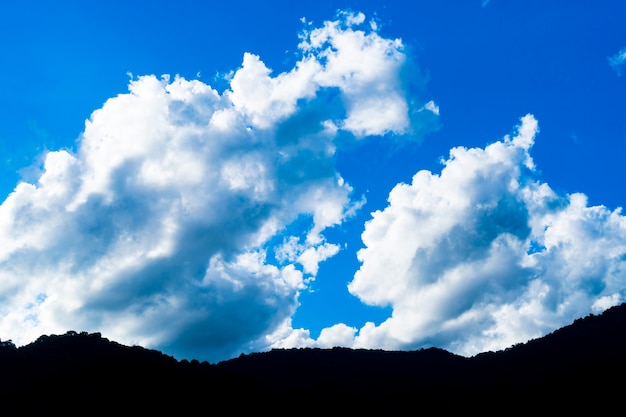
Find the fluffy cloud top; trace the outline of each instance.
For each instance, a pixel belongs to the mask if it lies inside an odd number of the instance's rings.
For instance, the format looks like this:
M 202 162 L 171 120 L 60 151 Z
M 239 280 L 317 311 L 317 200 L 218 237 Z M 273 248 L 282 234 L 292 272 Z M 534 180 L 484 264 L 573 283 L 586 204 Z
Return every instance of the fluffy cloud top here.
M 440 174 L 424 171 L 416 172 L 411 184 L 398 184 L 390 193 L 388 207 L 373 214 L 362 235 L 364 246 L 357 254 L 362 264 L 349 286 L 349 291 L 367 304 L 393 307 L 392 316 L 378 326 L 369 322 L 358 331 L 353 329 L 353 338 L 346 344 L 358 347 L 401 349 L 425 346 L 439 346 L 464 355 L 502 348 L 542 335 L 591 312 L 597 312 L 623 301 L 626 287 L 626 219 L 619 210 L 611 211 L 602 206 L 589 207 L 583 194 L 559 196 L 546 184 L 535 179 L 533 162 L 529 153 L 539 127 L 533 115 L 523 117 L 515 135 L 493 143 L 483 149 L 453 148 Z M 345 343 L 346 328 L 330 328 L 329 332 L 340 330 L 338 334 Z
M 229 89 L 222 94 L 200 81 L 147 75 L 131 80 L 128 93 L 110 99 L 89 117 L 75 153 L 62 150 L 47 153 L 41 176 L 35 183 L 20 183 L 0 207 L 0 334 L 20 344 L 30 341 L 42 334 L 63 332 L 70 329 L 96 331 L 121 342 L 159 348 L 177 356 L 219 360 L 265 342 L 263 336 L 287 326 L 298 302 L 298 294 L 317 273 L 318 263 L 338 252 L 340 246 L 327 242 L 322 231 L 341 222 L 362 204 L 333 167 L 337 136 L 341 131 L 357 136 L 411 133 L 411 113 L 401 77 L 406 59 L 401 40 L 382 38 L 373 28 L 360 29 L 366 18 L 361 14 L 342 13 L 337 20 L 304 31 L 299 43 L 301 58 L 291 70 L 274 76 L 257 55 L 245 54 L 242 66 L 231 76 Z M 306 224 L 304 232 L 288 227 L 297 220 Z

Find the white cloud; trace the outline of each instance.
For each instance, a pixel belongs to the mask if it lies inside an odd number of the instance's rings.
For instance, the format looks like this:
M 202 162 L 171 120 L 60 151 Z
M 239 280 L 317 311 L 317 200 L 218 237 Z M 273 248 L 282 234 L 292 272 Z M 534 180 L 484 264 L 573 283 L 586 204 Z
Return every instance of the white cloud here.
M 265 336 L 263 342 L 263 346 L 279 349 L 283 349 L 297 347 L 303 348 L 306 347 L 315 347 L 315 341 L 310 336 L 310 331 L 302 328 L 296 329 L 292 328 L 292 322 L 291 317 L 283 321 L 276 329 L 275 331 Z
M 624 301 L 622 294 L 615 293 L 613 294 L 598 298 L 592 305 L 592 311 L 595 313 L 602 312 L 607 309 L 614 306 L 618 305 Z
M 341 87 L 341 94 L 347 110 L 347 117 L 340 126 L 358 136 L 379 135 L 391 132 L 398 133 L 408 133 L 410 129 L 410 116 L 402 81 L 400 68 L 404 67 L 406 56 L 403 51 L 404 47 L 400 39 L 385 39 L 374 33 L 368 34 L 363 31 L 352 29 L 353 25 L 363 23 L 364 15 L 348 15 L 353 17 L 343 21 L 326 22 L 323 27 L 307 32 L 299 47 L 305 51 L 317 54 L 325 63 L 325 70 L 316 74 L 316 82 L 325 87 Z
M 348 290 L 366 304 L 393 307 L 392 315 L 381 324 L 367 323 L 344 345 L 356 347 L 400 349 L 434 345 L 467 355 L 498 349 L 542 335 L 593 311 L 597 312 L 622 300 L 626 289 L 626 219 L 619 210 L 611 211 L 602 206 L 588 206 L 584 194 L 558 196 L 548 185 L 537 180 L 530 152 L 538 127 L 533 115 L 523 117 L 515 135 L 481 148 L 453 148 L 440 174 L 424 171 L 416 172 L 411 184 L 398 184 L 389 195 L 389 207 L 373 213 L 362 235 L 365 247 L 357 253 L 361 264 Z
M 291 334 L 293 340 L 306 340 L 306 331 L 290 329 L 290 318 L 298 304 L 298 294 L 318 271 L 318 264 L 337 253 L 339 246 L 324 239 L 324 229 L 341 223 L 364 203 L 334 169 L 335 136 L 341 131 L 359 136 L 410 132 L 411 123 L 401 75 L 406 58 L 401 41 L 381 38 L 376 32 L 358 30 L 365 16 L 344 12 L 338 20 L 301 34 L 301 60 L 289 71 L 274 76 L 257 55 L 244 54 L 242 67 L 230 75 L 230 89 L 221 94 L 200 80 L 147 76 L 131 79 L 128 93 L 110 99 L 88 119 L 75 154 L 64 151 L 48 152 L 39 181 L 19 184 L 0 207 L 0 335 L 21 344 L 44 334 L 76 330 L 99 331 L 119 342 L 158 348 L 181 357 L 223 359 L 246 349 L 267 347 L 267 334 Z M 295 257 L 269 258 L 285 241 L 294 243 Z M 289 226 L 297 220 L 303 223 L 304 232 Z
M 323 328 L 316 342 L 316 346 L 323 348 L 330 348 L 338 346 L 345 346 L 351 343 L 357 330 L 356 328 L 348 326 L 342 323 L 340 323 L 324 329 Z
M 619 52 L 612 56 L 608 58 L 609 64 L 614 68 L 618 75 L 621 75 L 623 66 L 626 64 L 626 48 L 622 48 Z
M 266 345 L 270 347 L 279 349 L 312 347 L 319 348 L 330 348 L 340 346 L 349 346 L 353 344 L 354 338 L 357 328 L 348 326 L 342 323 L 336 324 L 327 328 L 322 329 L 318 338 L 316 339 L 311 338 L 309 329 L 294 329 L 292 326 L 291 318 L 284 321 L 273 333 L 266 335 L 265 340 Z
M 440 110 L 438 105 L 432 100 L 431 100 L 425 104 L 422 109 L 422 110 L 426 110 L 429 111 L 438 116 L 440 114 Z
M 300 244 L 298 237 L 292 236 L 276 249 L 276 256 L 279 261 L 284 262 L 296 262 L 302 265 L 304 272 L 314 275 L 318 273 L 319 263 L 337 254 L 339 250 L 339 246 L 335 244 L 324 243 L 314 246 L 307 244 Z

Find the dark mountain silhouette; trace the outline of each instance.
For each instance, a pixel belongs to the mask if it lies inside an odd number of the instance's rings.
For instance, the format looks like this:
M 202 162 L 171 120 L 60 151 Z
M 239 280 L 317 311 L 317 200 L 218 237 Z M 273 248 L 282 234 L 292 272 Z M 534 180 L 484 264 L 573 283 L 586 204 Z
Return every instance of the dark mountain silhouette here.
M 344 348 L 322 349 L 313 348 L 277 350 L 251 354 L 215 364 L 175 359 L 155 350 L 125 346 L 102 337 L 99 333 L 69 332 L 63 335 L 43 336 L 31 344 L 17 348 L 10 341 L 0 342 L 0 415 L 61 411 L 65 414 L 117 413 L 126 415 L 132 413 L 223 414 L 224 407 L 230 415 L 242 412 L 270 412 L 274 414 L 303 414 L 311 412 L 357 412 L 395 414 L 435 414 L 472 411 L 492 415 L 513 414 L 523 412 L 598 412 L 619 410 L 625 386 L 626 356 L 626 303 L 607 310 L 600 315 L 590 315 L 543 337 L 501 351 L 484 353 L 468 358 L 435 348 L 407 351 L 357 350 Z

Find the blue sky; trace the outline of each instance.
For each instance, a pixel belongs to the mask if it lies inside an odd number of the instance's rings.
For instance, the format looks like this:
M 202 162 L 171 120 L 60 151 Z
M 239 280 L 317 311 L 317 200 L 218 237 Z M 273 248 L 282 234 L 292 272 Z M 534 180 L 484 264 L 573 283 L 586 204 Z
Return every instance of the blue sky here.
M 575 319 L 624 301 L 626 294 L 626 220 L 620 210 L 626 200 L 622 158 L 626 151 L 626 30 L 622 22 L 626 7 L 617 1 L 472 1 L 440 2 L 413 1 L 243 2 L 202 3 L 183 0 L 175 3 L 113 1 L 105 3 L 27 1 L 4 4 L 0 20 L 3 89 L 0 104 L 0 337 L 23 345 L 43 334 L 95 330 L 119 342 L 156 348 L 178 357 L 216 361 L 273 347 L 336 346 L 401 349 L 437 346 L 465 355 L 499 349 L 547 333 Z

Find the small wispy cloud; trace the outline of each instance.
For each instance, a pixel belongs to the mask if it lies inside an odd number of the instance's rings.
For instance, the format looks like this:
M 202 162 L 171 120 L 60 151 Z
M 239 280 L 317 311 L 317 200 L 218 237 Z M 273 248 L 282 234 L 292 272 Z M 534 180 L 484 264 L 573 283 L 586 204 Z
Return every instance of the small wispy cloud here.
M 425 104 L 421 109 L 421 111 L 425 110 L 429 111 L 438 116 L 440 115 L 440 109 L 438 105 L 432 100 L 431 100 Z
M 626 63 L 626 47 L 624 47 L 616 54 L 608 58 L 609 63 L 615 70 L 619 76 L 621 76 L 623 67 Z
M 483 0 L 482 2 L 482 6 L 483 8 L 487 6 L 490 1 L 491 0 Z

